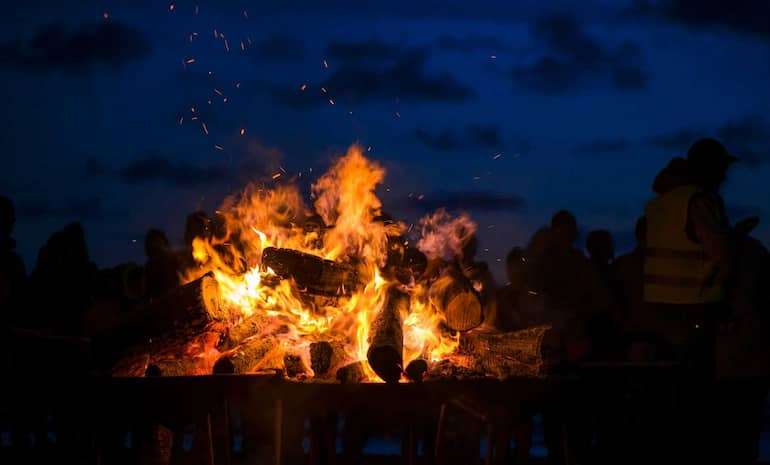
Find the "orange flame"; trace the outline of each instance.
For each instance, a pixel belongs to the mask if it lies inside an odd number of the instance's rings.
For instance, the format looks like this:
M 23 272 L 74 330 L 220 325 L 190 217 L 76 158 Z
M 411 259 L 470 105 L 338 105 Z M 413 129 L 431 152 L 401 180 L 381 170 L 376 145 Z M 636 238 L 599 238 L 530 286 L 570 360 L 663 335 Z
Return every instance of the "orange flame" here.
M 365 157 L 361 146 L 354 145 L 311 187 L 315 200 L 312 211 L 305 203 L 298 188 L 292 184 L 280 184 L 270 188 L 250 185 L 240 194 L 228 197 L 218 212 L 225 226 L 225 231 L 208 239 L 194 239 L 193 256 L 199 267 L 188 271 L 186 277 L 189 281 L 210 270 L 219 284 L 221 296 L 234 323 L 256 314 L 267 316 L 284 329 L 274 335 L 282 346 L 301 352 L 303 358 L 309 359 L 309 343 L 321 340 L 340 341 L 344 345 L 348 361 L 366 360 L 369 331 L 372 320 L 382 306 L 389 282 L 378 272 L 387 259 L 389 236 L 399 236 L 407 230 L 403 224 L 380 221 L 381 203 L 375 194 L 375 187 L 384 180 L 385 170 L 380 164 Z M 325 299 L 315 299 L 303 293 L 292 279 L 280 279 L 273 270 L 261 264 L 262 251 L 268 247 L 288 248 L 355 266 L 364 284 L 349 295 Z M 404 362 L 420 357 L 433 361 L 441 360 L 457 348 L 457 338 L 440 330 L 442 316 L 429 305 L 427 287 L 413 284 L 408 290 L 411 295 L 411 309 L 404 321 Z M 443 211 L 421 220 L 423 234 L 417 245 L 429 256 L 443 256 L 453 253 L 463 237 L 475 231 L 475 225 L 466 217 L 453 218 Z M 324 226 L 311 228 L 301 226 L 314 216 L 322 219 Z M 377 381 L 376 375 L 369 369 L 368 380 Z

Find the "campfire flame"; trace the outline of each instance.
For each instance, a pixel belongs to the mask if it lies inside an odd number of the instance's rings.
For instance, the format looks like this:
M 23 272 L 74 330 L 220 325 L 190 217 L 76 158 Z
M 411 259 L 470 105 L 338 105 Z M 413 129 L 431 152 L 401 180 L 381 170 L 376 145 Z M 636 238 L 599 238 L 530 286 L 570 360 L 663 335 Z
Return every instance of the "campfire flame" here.
M 386 171 L 380 164 L 364 156 L 362 147 L 353 144 L 311 188 L 314 208 L 309 208 L 295 184 L 277 184 L 272 188 L 250 184 L 242 193 L 228 197 L 218 212 L 222 225 L 207 239 L 197 238 L 193 244 L 193 256 L 199 266 L 187 273 L 188 281 L 208 272 L 213 273 L 233 325 L 255 315 L 263 315 L 272 323 L 266 330 L 279 341 L 280 348 L 300 353 L 309 367 L 309 344 L 318 341 L 340 341 L 344 345 L 348 363 L 367 359 L 370 324 L 383 306 L 388 286 L 399 285 L 412 296 L 409 313 L 404 316 L 404 364 L 418 357 L 437 362 L 456 351 L 459 337 L 442 329 L 443 316 L 430 305 L 425 284 L 415 284 L 414 278 L 407 285 L 385 277 L 381 271 L 388 258 L 389 238 L 403 236 L 408 229 L 402 223 L 383 220 L 381 201 L 375 193 L 375 187 L 384 180 Z M 282 279 L 270 268 L 262 265 L 262 253 L 266 247 L 287 248 L 355 267 L 364 285 L 356 290 L 325 299 L 312 299 L 291 279 Z M 443 210 L 422 219 L 416 229 L 416 246 L 430 258 L 452 259 L 459 255 L 462 243 L 476 230 L 475 224 L 465 216 L 453 217 Z M 367 381 L 380 381 L 367 364 Z M 268 334 L 253 334 L 258 338 Z

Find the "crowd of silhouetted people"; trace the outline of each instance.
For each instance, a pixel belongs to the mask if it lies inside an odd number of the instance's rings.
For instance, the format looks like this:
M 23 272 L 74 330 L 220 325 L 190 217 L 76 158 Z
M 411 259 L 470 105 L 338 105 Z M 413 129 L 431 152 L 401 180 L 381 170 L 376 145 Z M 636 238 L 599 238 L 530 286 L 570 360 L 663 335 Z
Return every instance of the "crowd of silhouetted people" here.
M 756 463 L 760 425 L 770 369 L 770 255 L 762 243 L 750 235 L 759 218 L 729 223 L 719 190 L 734 159 L 717 140 L 704 139 L 693 144 L 686 156 L 673 158 L 653 180 L 651 199 L 635 224 L 636 248 L 617 257 L 612 233 L 601 228 L 585 234 L 585 252 L 577 247 L 580 234 L 576 217 L 567 210 L 559 211 L 523 245 L 513 248 L 506 257 L 507 285 L 496 286 L 487 265 L 476 261 L 476 238 L 468 240 L 459 264 L 473 284 L 484 307 L 485 326 L 506 332 L 547 324 L 559 342 L 559 352 L 550 355 L 555 377 L 579 374 L 588 379 L 600 379 L 612 370 L 623 373 L 631 389 L 595 391 L 595 383 L 572 385 L 569 392 L 554 392 L 543 405 L 512 414 L 507 432 L 515 438 L 515 463 L 526 463 L 530 452 L 533 414 L 542 414 L 550 460 L 554 463 L 706 463 L 716 458 L 726 463 Z M 0 197 L 0 309 L 3 327 L 9 331 L 27 331 L 35 337 L 88 337 L 107 333 L 120 323 L 121 313 L 148 299 L 158 297 L 180 285 L 180 272 L 193 266 L 192 240 L 212 234 L 213 220 L 201 211 L 187 216 L 183 249 L 175 250 L 162 230 L 148 229 L 144 242 L 146 258 L 144 265 L 126 264 L 99 270 L 89 257 L 82 227 L 76 222 L 54 233 L 41 248 L 33 271 L 29 275 L 15 249 L 13 234 L 15 215 L 11 199 Z M 503 434 L 497 447 L 507 448 L 511 438 Z

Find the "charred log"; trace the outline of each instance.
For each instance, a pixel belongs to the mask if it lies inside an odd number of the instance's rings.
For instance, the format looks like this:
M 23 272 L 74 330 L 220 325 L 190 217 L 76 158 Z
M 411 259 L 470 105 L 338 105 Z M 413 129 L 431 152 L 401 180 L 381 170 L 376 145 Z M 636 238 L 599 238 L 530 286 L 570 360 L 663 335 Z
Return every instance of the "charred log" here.
M 405 370 L 406 377 L 410 380 L 414 382 L 422 382 L 424 377 L 428 371 L 429 366 L 427 361 L 423 359 L 415 359 L 410 362 L 407 366 Z
M 372 322 L 369 333 L 370 345 L 367 354 L 368 362 L 376 374 L 385 381 L 389 383 L 398 383 L 403 369 L 403 320 L 410 310 L 410 296 L 395 286 L 391 286 L 387 292 L 386 298 L 381 310 Z
M 227 317 L 220 299 L 219 287 L 212 275 L 208 274 L 198 279 L 180 287 L 153 301 L 146 311 L 147 327 L 153 335 L 158 335 L 174 328 L 183 327 L 188 329 L 194 327 L 202 327 L 214 322 L 226 321 Z
M 467 331 L 477 327 L 483 322 L 483 311 L 478 295 L 474 290 L 470 281 L 460 273 L 455 271 L 447 271 L 431 285 L 429 295 L 431 304 L 446 317 L 446 324 L 450 329 L 458 331 Z
M 331 376 L 336 368 L 340 366 L 345 361 L 346 355 L 343 344 L 338 341 L 327 342 L 327 340 L 310 344 L 311 369 L 312 369 L 316 378 L 326 378 Z
M 275 273 L 283 278 L 293 278 L 300 288 L 311 294 L 330 295 L 347 295 L 359 287 L 361 283 L 357 272 L 354 267 L 329 260 L 313 255 L 289 249 L 283 249 L 268 247 L 262 252 L 262 265 L 272 268 Z
M 283 360 L 285 373 L 288 378 L 296 378 L 306 374 L 308 370 L 305 363 L 299 354 L 293 353 L 288 353 L 284 355 Z
M 247 373 L 264 368 L 275 368 L 265 361 L 275 354 L 270 353 L 279 350 L 277 341 L 272 338 L 255 337 L 246 341 L 241 345 L 235 349 L 221 356 L 214 365 L 214 373 L 219 374 L 240 374 Z
M 199 374 L 207 374 L 206 366 L 207 364 L 205 360 L 201 358 L 191 357 L 173 358 L 153 361 L 146 367 L 145 374 L 146 377 L 175 376 L 183 376 Z
M 544 352 L 548 349 L 542 344 L 551 326 L 539 326 L 518 331 L 504 333 L 479 331 L 462 334 L 458 350 L 461 355 L 455 359 L 461 360 L 464 354 L 468 368 L 476 368 L 488 374 L 502 379 L 512 377 L 545 377 L 547 365 L 544 361 Z
M 271 318 L 260 313 L 255 313 L 237 324 L 228 329 L 219 345 L 219 350 L 229 350 L 234 348 L 241 344 L 247 338 L 260 335 L 268 329 L 273 322 Z
M 353 384 L 363 382 L 366 378 L 366 374 L 365 365 L 366 361 L 360 360 L 344 366 L 338 369 L 335 378 L 343 384 Z

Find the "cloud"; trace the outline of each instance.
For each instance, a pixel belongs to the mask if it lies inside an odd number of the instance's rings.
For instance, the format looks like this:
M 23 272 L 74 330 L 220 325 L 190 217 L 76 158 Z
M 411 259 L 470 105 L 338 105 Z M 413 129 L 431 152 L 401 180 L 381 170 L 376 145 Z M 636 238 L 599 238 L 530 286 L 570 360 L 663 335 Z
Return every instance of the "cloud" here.
M 574 16 L 570 14 L 552 14 L 540 18 L 535 22 L 532 32 L 534 37 L 545 49 L 545 53 L 533 62 L 516 67 L 512 70 L 511 75 L 516 85 L 529 91 L 541 94 L 559 94 L 585 87 L 598 79 L 619 90 L 638 90 L 646 87 L 648 75 L 641 65 L 641 52 L 638 44 L 628 41 L 614 47 L 603 44 L 600 40 L 587 34 L 581 27 Z
M 268 37 L 257 44 L 255 48 L 257 57 L 263 61 L 277 63 L 292 61 L 302 58 L 304 53 L 302 45 L 294 39 L 286 35 L 275 34 Z
M 222 167 L 213 165 L 207 166 L 199 166 L 186 161 L 171 160 L 155 153 L 150 153 L 140 158 L 132 161 L 122 167 L 115 169 L 109 168 L 97 160 L 93 159 L 86 160 L 85 173 L 96 176 L 110 176 L 130 185 L 150 183 L 160 183 L 177 188 L 193 188 L 199 186 L 224 182 L 225 171 Z
M 741 118 L 729 120 L 714 128 L 684 128 L 670 133 L 653 136 L 648 140 L 651 144 L 665 150 L 676 152 L 683 156 L 691 144 L 701 137 L 713 137 L 719 139 L 731 153 L 735 154 L 740 160 L 740 165 L 752 167 L 770 163 L 770 126 L 764 116 L 757 114 L 751 114 Z
M 449 73 L 430 73 L 426 70 L 427 50 L 420 48 L 406 49 L 372 41 L 360 43 L 337 43 L 331 48 L 340 62 L 338 66 L 333 62 L 329 65 L 335 68 L 331 73 L 316 89 L 303 91 L 297 88 L 274 87 L 269 90 L 276 100 L 292 107 L 306 107 L 329 103 L 330 98 L 338 101 L 365 102 L 400 99 L 417 101 L 454 102 L 465 100 L 473 95 L 472 90 Z M 380 60 L 370 60 L 365 57 L 364 50 L 373 50 L 383 56 L 390 55 Z M 326 89 L 325 93 L 320 88 Z
M 351 42 L 333 41 L 328 44 L 326 50 L 326 54 L 330 59 L 348 62 L 370 61 L 391 60 L 397 60 L 404 52 L 401 46 L 372 39 L 364 42 Z
M 574 149 L 574 153 L 581 155 L 601 155 L 618 153 L 626 151 L 629 147 L 628 142 L 623 138 L 619 138 L 617 139 L 597 139 L 584 144 L 577 145 Z
M 631 8 L 633 13 L 659 18 L 694 28 L 721 28 L 728 29 L 741 34 L 770 38 L 770 3 L 766 0 L 734 0 L 730 1 L 718 0 L 637 0 Z
M 110 21 L 84 26 L 74 32 L 66 31 L 62 25 L 53 24 L 35 33 L 27 43 L 0 44 L 0 63 L 22 69 L 40 72 L 51 70 L 81 71 L 92 65 L 101 64 L 120 66 L 145 57 L 150 54 L 150 46 L 146 35 L 134 27 Z
M 447 34 L 443 34 L 436 39 L 435 44 L 439 48 L 444 50 L 468 53 L 478 51 L 483 51 L 494 52 L 510 48 L 501 40 L 495 36 L 487 35 L 469 35 L 461 37 Z
M 438 132 L 432 132 L 424 128 L 418 128 L 415 132 L 416 139 L 427 147 L 439 151 L 452 151 L 476 147 L 487 148 L 499 148 L 502 144 L 499 128 L 495 126 L 469 125 L 461 131 L 450 129 L 444 129 Z
M 516 212 L 523 211 L 526 207 L 526 202 L 523 197 L 513 194 L 488 191 L 467 191 L 445 192 L 426 193 L 420 200 L 414 199 L 406 206 L 426 211 L 434 211 L 440 208 L 445 208 L 450 211 L 457 210 L 483 212 Z
M 61 218 L 81 220 L 99 219 L 106 216 L 106 211 L 103 205 L 101 198 L 95 197 L 83 198 L 70 199 L 57 202 L 39 202 L 35 201 L 29 202 L 23 202 L 16 208 L 17 214 L 20 218 L 31 219 L 54 218 Z

